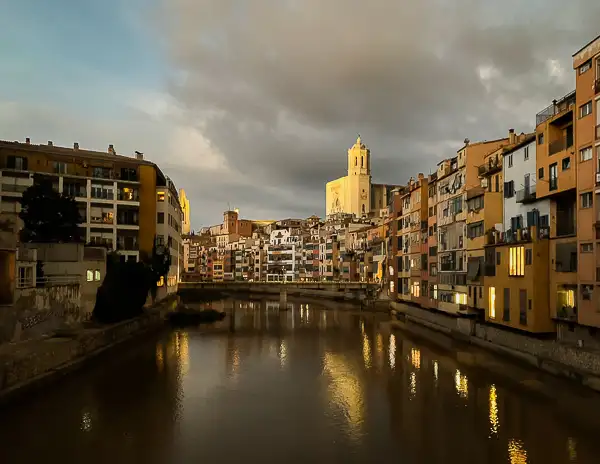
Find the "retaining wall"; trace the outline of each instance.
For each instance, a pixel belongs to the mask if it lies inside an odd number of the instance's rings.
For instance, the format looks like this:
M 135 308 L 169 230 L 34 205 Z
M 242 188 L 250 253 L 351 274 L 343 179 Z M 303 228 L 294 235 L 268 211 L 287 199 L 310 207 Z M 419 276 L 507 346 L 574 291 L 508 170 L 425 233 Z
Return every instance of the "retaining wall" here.
M 479 323 L 472 319 L 448 316 L 400 303 L 392 302 L 391 308 L 404 315 L 408 323 L 422 325 L 447 334 L 453 337 L 520 360 L 553 374 L 564 376 L 574 379 L 585 385 L 600 391 L 600 353 L 562 344 L 555 341 L 538 339 L 521 334 Z

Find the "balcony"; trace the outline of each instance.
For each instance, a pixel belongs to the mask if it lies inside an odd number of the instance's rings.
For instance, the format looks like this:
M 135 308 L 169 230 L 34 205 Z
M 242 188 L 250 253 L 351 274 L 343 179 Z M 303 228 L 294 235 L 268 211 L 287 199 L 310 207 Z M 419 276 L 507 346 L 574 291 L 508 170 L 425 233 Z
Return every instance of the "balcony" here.
M 553 103 L 541 111 L 536 115 L 536 126 L 546 121 L 554 116 L 559 114 L 571 108 L 575 105 L 576 99 L 575 91 L 572 91 L 559 100 L 554 100 Z
M 479 176 L 483 177 L 498 172 L 502 170 L 502 164 L 499 159 L 498 155 L 494 155 L 496 156 L 489 157 L 486 162 L 478 167 L 478 172 Z
M 552 141 L 549 145 L 549 155 L 553 155 L 560 152 L 565 150 L 573 146 L 573 135 Z
M 516 202 L 525 204 L 528 203 L 536 201 L 536 188 L 535 184 L 517 191 L 516 192 Z

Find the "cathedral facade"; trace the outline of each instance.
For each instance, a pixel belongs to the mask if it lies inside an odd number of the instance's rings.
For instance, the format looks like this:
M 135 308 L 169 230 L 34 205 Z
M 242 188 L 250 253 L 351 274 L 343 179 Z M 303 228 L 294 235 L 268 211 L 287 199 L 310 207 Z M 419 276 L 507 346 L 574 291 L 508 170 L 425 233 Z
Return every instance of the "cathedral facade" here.
M 386 208 L 393 189 L 397 187 L 393 185 L 373 184 L 371 180 L 371 167 L 370 150 L 362 141 L 359 135 L 354 145 L 348 150 L 347 167 L 347 175 L 326 183 L 326 216 L 341 213 L 353 214 L 358 217 L 369 216 L 380 216 L 382 210 Z

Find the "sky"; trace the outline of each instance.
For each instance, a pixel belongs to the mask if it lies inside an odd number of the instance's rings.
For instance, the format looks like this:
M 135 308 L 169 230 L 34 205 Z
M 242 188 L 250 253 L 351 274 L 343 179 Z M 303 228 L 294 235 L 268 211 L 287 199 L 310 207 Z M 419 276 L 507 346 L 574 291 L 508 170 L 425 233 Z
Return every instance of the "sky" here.
M 238 207 L 243 218 L 268 219 L 325 215 L 325 183 L 345 174 L 347 151 L 359 134 L 371 150 L 373 181 L 400 185 L 419 172 L 428 174 L 440 160 L 454 155 L 466 137 L 473 141 L 505 137 L 511 127 L 519 133 L 533 130 L 537 112 L 575 87 L 572 54 L 599 34 L 600 1 L 594 0 L 426 0 L 416 1 L 360 0 L 0 0 L 0 139 L 71 145 L 77 141 L 82 148 L 104 151 L 112 143 L 120 155 L 132 155 L 136 149 L 158 165 L 190 198 L 193 229 L 220 222 L 225 209 Z

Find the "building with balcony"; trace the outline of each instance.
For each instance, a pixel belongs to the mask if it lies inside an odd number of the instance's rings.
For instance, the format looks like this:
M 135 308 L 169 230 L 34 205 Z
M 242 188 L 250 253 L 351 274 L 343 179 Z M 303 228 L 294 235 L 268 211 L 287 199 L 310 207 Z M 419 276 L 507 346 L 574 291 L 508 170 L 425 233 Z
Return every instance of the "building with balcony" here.
M 577 321 L 583 326 L 598 328 L 600 324 L 600 253 L 597 245 L 600 238 L 600 36 L 577 52 L 573 57 L 573 66 L 576 76 L 576 94 L 575 105 L 576 111 L 574 164 L 575 163 L 577 191 L 577 259 L 578 267 L 577 280 L 578 290 L 576 295 Z
M 167 176 L 165 186 L 157 186 L 156 191 L 156 243 L 157 247 L 166 247 L 171 257 L 171 265 L 166 280 L 166 284 L 167 294 L 171 293 L 177 289 L 177 285 L 180 279 L 180 275 L 184 270 L 184 249 L 181 235 L 181 231 L 183 216 L 180 200 L 178 196 L 178 192 L 173 182 Z M 128 224 L 135 224 L 137 221 L 137 213 L 133 210 L 126 209 L 117 212 L 123 215 L 123 220 Z M 123 236 L 125 241 L 129 239 L 127 236 Z
M 438 248 L 437 235 L 437 172 L 428 176 L 428 180 L 427 225 L 427 265 L 428 287 L 424 304 L 424 308 L 437 309 L 438 293 L 438 271 L 437 252 Z
M 56 146 L 50 141 L 44 145 L 34 145 L 27 138 L 24 143 L 0 141 L 0 220 L 12 224 L 17 231 L 22 226 L 18 217 L 21 195 L 33 182 L 34 174 L 49 176 L 57 191 L 74 196 L 83 220 L 80 224 L 82 235 L 87 243 L 103 246 L 122 255 L 123 259 L 138 260 L 141 253 L 151 255 L 155 240 L 157 223 L 157 187 L 167 188 L 167 179 L 156 165 L 144 159 L 142 153 L 132 157 L 118 155 L 111 144 L 106 153 L 81 149 L 77 143 L 70 148 Z
M 270 235 L 269 243 L 265 245 L 265 251 L 267 255 L 267 264 L 266 281 L 297 281 L 299 277 L 300 264 L 302 259 L 301 246 L 301 236 L 293 234 L 291 229 L 278 229 L 272 231 Z
M 399 201 L 401 206 L 397 223 L 397 246 L 396 265 L 397 299 L 401 301 L 411 302 L 410 277 L 411 266 L 410 259 L 411 233 L 410 234 L 411 208 L 411 193 L 407 187 L 400 195 Z
M 539 232 L 547 233 L 549 238 L 550 287 L 549 300 L 551 314 L 555 317 L 576 312 L 578 255 L 577 250 L 577 221 L 578 201 L 591 203 L 590 195 L 578 199 L 577 186 L 577 169 L 578 159 L 575 155 L 575 124 L 577 123 L 576 92 L 572 92 L 558 100 L 554 100 L 551 105 L 536 115 L 536 143 L 536 200 L 549 200 L 549 216 L 539 215 Z M 514 219 L 511 227 L 519 225 L 519 219 Z
M 428 203 L 426 200 L 428 192 L 428 180 L 421 172 L 416 179 L 411 178 L 408 183 L 407 188 L 410 196 L 408 220 L 409 218 L 409 236 L 410 240 L 408 248 L 408 260 L 410 265 L 409 274 L 409 284 L 411 299 L 412 302 L 419 305 L 425 305 L 427 301 L 428 287 L 428 271 L 427 226 Z
M 533 333 L 549 333 L 556 330 L 549 304 L 549 278 L 550 258 L 548 232 L 543 228 L 531 226 L 518 230 L 514 237 L 510 237 L 510 242 L 505 241 L 507 236 L 498 231 L 491 231 L 486 234 L 485 258 L 485 288 L 487 305 L 485 320 L 491 323 Z

